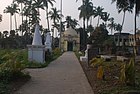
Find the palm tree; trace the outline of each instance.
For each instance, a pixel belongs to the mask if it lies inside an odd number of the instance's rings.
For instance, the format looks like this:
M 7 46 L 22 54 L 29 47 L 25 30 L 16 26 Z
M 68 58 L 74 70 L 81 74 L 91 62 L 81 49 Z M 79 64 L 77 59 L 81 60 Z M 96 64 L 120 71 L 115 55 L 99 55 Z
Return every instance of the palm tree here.
M 14 15 L 13 13 L 15 20 L 15 30 L 17 30 L 17 22 L 16 17 L 16 13 L 19 13 L 20 8 L 19 10 L 18 6 L 19 7 L 17 4 L 13 3 L 12 5 L 13 11 Z
M 12 30 L 12 20 L 13 10 L 11 6 L 7 6 L 4 10 L 4 13 L 9 13 L 10 15 L 10 30 Z
M 20 5 L 21 9 L 20 7 L 21 13 L 21 17 L 22 21 L 21 24 L 23 24 L 23 12 L 22 14 L 23 10 L 23 5 L 25 1 L 26 3 L 26 0 L 13 0 L 13 2 L 17 2 L 17 3 L 22 5 Z M 22 37 L 23 35 L 23 29 L 21 29 L 22 33 Z
M 137 20 L 137 16 L 139 15 L 140 11 L 140 0 L 111 0 L 115 2 L 116 1 L 119 6 L 119 8 L 125 8 L 126 6 L 126 5 L 130 7 L 131 8 L 135 8 L 135 14 L 134 18 L 135 24 L 134 32 L 135 38 L 135 43 L 136 41 L 136 31 L 137 25 L 136 27 L 137 22 L 136 24 Z M 136 51 L 135 54 L 136 56 Z M 126 10 L 127 10 L 127 9 L 126 8 Z M 135 47 L 135 49 L 136 49 L 136 48 Z M 134 51 L 135 51 L 135 50 L 134 49 Z
M 103 12 L 104 8 L 103 8 L 99 6 L 95 8 L 95 10 L 94 14 L 95 12 L 94 17 L 98 17 L 97 28 L 99 25 L 99 21 L 101 17 L 103 14 Z
M 101 18 L 105 23 L 105 27 L 107 23 L 107 22 L 109 19 L 110 14 L 106 12 L 103 12 L 102 16 L 101 14 Z
M 53 22 L 54 24 L 58 22 L 59 22 L 61 16 L 60 12 L 61 11 L 56 9 L 58 8 L 51 8 L 51 11 L 47 14 L 51 15 L 48 17 L 52 18 L 50 19 L 54 21 Z
M 89 19 L 90 18 L 92 9 L 93 9 L 93 5 L 91 1 L 90 3 L 90 0 L 83 0 L 83 4 L 77 9 L 80 10 L 79 18 L 81 18 L 79 19 L 83 18 L 83 29 L 84 33 L 83 31 L 84 35 L 83 33 L 84 37 L 83 35 L 84 46 L 86 46 L 87 38 L 87 32 L 85 30 L 85 21 L 87 18 L 87 24 Z
M 78 25 L 78 21 L 76 19 L 72 19 L 71 16 L 67 16 L 66 19 L 67 20 L 63 22 L 66 23 L 66 27 L 69 28 L 70 27 L 74 29 L 76 29 L 74 28 Z
M 109 18 L 110 23 L 108 25 L 109 29 L 111 29 L 111 36 L 113 32 L 113 28 L 114 30 L 115 28 L 114 18 L 112 16 L 111 18 Z
M 61 11 L 56 9 L 58 8 L 51 8 L 51 11 L 48 13 L 50 18 L 51 18 L 52 21 L 53 19 L 53 23 L 54 25 L 59 22 L 61 16 L 60 12 Z M 54 31 L 53 34 L 52 34 L 54 37 Z M 55 30 L 51 30 L 53 31 Z
M 122 30 L 123 28 L 123 27 L 125 19 L 126 11 L 133 13 L 132 12 L 133 6 L 130 6 L 128 2 L 125 0 L 124 1 L 120 0 L 112 0 L 112 3 L 116 2 L 117 10 L 118 8 L 118 13 L 122 12 L 123 10 L 123 14 L 122 25 Z
M 115 31 L 119 31 L 119 34 L 118 41 L 120 47 L 120 40 L 121 36 L 122 26 L 120 24 L 116 24 L 115 27 Z
M 44 7 L 46 7 L 46 15 L 47 19 L 46 17 L 47 20 L 48 30 L 50 30 L 49 23 L 48 8 L 49 6 L 48 7 L 49 3 L 52 7 L 53 6 L 53 2 L 55 2 L 55 0 L 41 0 L 41 2 L 42 2 Z
M 34 2 L 32 4 L 32 8 L 36 9 L 38 12 L 38 16 L 40 16 L 40 11 L 39 10 L 40 8 L 44 10 L 44 7 L 41 0 L 33 0 Z
M 27 16 L 26 17 L 26 21 L 28 19 L 28 24 L 31 25 L 29 26 L 33 28 L 34 24 L 38 22 L 39 22 L 40 19 L 39 14 L 40 16 L 39 12 L 39 8 L 42 8 L 43 10 L 43 7 L 41 3 L 36 1 L 32 2 L 34 1 L 28 1 L 27 0 L 26 5 L 23 9 L 23 15 Z M 28 17 L 29 18 L 27 18 L 27 17 Z

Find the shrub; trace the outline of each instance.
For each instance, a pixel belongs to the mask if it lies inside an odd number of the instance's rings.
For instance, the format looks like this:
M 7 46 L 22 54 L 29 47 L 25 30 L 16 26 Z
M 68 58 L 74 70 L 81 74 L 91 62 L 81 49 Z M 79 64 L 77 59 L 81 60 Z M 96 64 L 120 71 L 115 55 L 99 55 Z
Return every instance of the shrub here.
M 93 67 L 97 67 L 98 68 L 97 71 L 97 78 L 103 80 L 104 80 L 104 70 L 103 65 L 104 59 L 102 58 L 94 58 L 90 61 L 90 65 Z
M 123 83 L 129 85 L 135 85 L 135 73 L 134 60 L 132 57 L 127 65 L 127 63 L 122 65 L 120 76 L 120 80 L 122 84 Z
M 22 61 L 19 60 L 18 55 L 21 53 L 17 52 L 13 52 L 5 54 L 2 58 L 4 62 L 5 63 L 0 64 L 0 79 L 7 80 L 8 80 L 8 81 L 13 79 L 15 75 L 16 76 L 18 74 L 22 74 L 21 70 L 22 71 L 24 68 L 25 70 L 25 66 L 22 62 Z

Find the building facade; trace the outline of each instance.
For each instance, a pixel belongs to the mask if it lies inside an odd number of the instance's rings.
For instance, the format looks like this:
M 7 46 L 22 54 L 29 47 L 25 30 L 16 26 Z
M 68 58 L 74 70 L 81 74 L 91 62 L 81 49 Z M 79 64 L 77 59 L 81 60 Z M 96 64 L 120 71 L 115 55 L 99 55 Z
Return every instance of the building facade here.
M 62 33 L 61 38 L 62 36 L 61 41 L 61 46 L 64 52 L 65 51 L 79 51 L 80 43 L 80 38 L 79 33 L 78 33 L 73 29 L 70 27 L 68 28 L 67 29 L 67 30 Z

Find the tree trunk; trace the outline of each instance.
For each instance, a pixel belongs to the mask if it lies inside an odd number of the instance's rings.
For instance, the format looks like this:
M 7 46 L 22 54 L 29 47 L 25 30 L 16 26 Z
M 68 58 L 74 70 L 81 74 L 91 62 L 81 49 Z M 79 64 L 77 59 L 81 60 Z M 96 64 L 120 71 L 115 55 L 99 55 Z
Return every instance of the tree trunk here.
M 136 23 L 137 19 L 136 8 L 136 4 L 135 7 L 135 11 L 134 24 L 134 55 L 135 57 L 137 53 L 136 48 L 137 48 L 136 41 L 136 34 L 137 22 Z
M 97 28 L 99 25 L 100 16 L 98 16 Z
M 47 20 L 48 30 L 50 30 L 49 23 L 48 11 L 47 7 L 46 6 L 46 14 Z
M 10 13 L 10 32 L 12 29 L 12 15 Z
M 83 40 L 84 44 L 83 42 L 84 46 L 85 49 L 86 46 L 86 42 L 87 44 L 86 39 L 87 41 L 86 37 L 87 39 L 87 34 L 85 28 L 85 16 L 83 19 L 83 34 L 84 32 L 83 36 Z
M 122 28 L 119 33 L 119 46 L 121 46 L 120 43 L 121 34 L 123 27 L 125 19 L 125 16 L 126 12 L 124 11 L 122 22 Z
M 124 11 L 122 23 L 122 30 L 123 28 L 124 23 L 125 19 L 125 16 L 126 12 Z
M 14 14 L 15 20 L 15 30 L 17 33 L 17 23 L 16 18 L 16 14 Z
M 23 13 L 21 13 L 22 22 L 22 26 L 23 26 Z M 23 4 L 21 2 L 21 11 L 23 8 Z M 24 33 L 23 29 L 24 28 L 21 28 L 22 35 L 23 37 L 23 31 Z M 21 12 L 23 12 L 22 10 Z

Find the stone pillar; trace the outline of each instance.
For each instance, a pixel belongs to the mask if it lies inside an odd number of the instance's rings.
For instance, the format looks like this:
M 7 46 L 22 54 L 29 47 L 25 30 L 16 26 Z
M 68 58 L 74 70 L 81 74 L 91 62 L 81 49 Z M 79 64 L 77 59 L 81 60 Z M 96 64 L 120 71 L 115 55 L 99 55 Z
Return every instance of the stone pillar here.
M 44 63 L 45 61 L 45 47 L 46 46 L 42 45 L 42 40 L 41 35 L 39 31 L 39 25 L 37 22 L 35 29 L 35 31 L 33 39 L 32 45 L 27 45 L 28 49 L 28 60 L 30 61 L 34 61 L 40 63 Z

